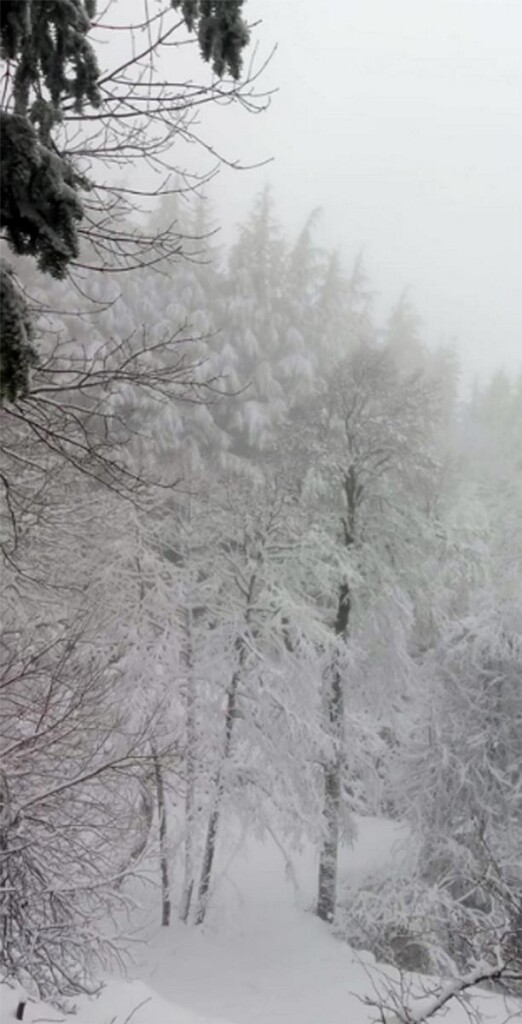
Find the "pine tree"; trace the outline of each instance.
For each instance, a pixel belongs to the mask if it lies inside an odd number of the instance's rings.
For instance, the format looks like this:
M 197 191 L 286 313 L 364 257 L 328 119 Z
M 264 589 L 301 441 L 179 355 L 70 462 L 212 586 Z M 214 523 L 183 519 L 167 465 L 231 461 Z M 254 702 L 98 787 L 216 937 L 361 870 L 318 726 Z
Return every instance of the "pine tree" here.
M 116 163 L 125 152 L 125 140 L 132 136 L 133 157 L 147 129 L 147 113 L 161 119 L 168 134 L 176 131 L 164 110 L 163 87 L 151 82 L 147 109 L 132 103 L 132 86 L 121 103 L 129 103 L 134 120 L 122 137 L 121 109 L 110 92 L 111 73 L 101 76 L 95 52 L 87 36 L 96 10 L 96 0 L 5 0 L 0 9 L 0 53 L 7 66 L 0 119 L 1 173 L 0 229 L 13 253 L 33 256 L 42 272 L 62 279 L 80 256 L 80 237 L 88 238 L 104 270 L 108 255 L 119 259 L 124 268 L 145 264 L 163 253 L 180 253 L 179 239 L 163 231 L 160 236 L 148 237 L 135 226 L 120 226 L 124 215 L 129 213 L 131 191 L 103 185 L 99 191 L 90 172 L 97 153 L 113 153 Z M 220 78 L 229 71 L 234 81 L 240 77 L 242 51 L 250 38 L 242 13 L 242 0 L 172 0 L 171 8 L 181 8 L 183 21 L 190 32 L 197 32 L 201 54 Z M 13 401 L 28 390 L 28 348 L 18 349 L 25 325 L 11 321 L 18 307 L 11 292 L 9 317 L 5 321 L 11 371 L 2 397 Z M 89 108 L 91 121 L 99 110 L 104 134 L 102 140 L 86 121 L 83 130 L 84 143 L 79 160 L 65 133 L 67 120 L 80 122 Z M 139 56 L 135 54 L 124 66 L 125 75 L 141 74 Z M 156 146 L 164 152 L 165 140 L 157 138 L 153 144 L 142 146 L 142 156 L 149 161 Z M 164 40 L 163 36 L 150 46 L 150 60 Z M 107 133 L 112 133 L 117 145 L 109 146 Z M 201 91 L 214 95 L 212 85 Z M 19 351 L 19 366 L 14 365 Z
M 285 396 L 277 375 L 278 364 L 283 355 L 285 249 L 280 230 L 273 213 L 273 201 L 269 190 L 265 189 L 257 199 L 249 219 L 241 228 L 237 242 L 231 249 L 223 294 L 216 312 L 216 325 L 220 332 L 221 346 L 218 358 L 218 366 L 230 391 L 237 393 L 237 398 L 214 410 L 218 425 L 229 434 L 232 452 L 242 457 L 248 454 L 255 456 L 269 444 L 273 425 L 284 416 Z
M 0 333 L 2 341 L 0 348 L 0 405 L 6 400 L 12 402 L 19 396 L 24 396 L 27 391 L 30 367 L 36 363 L 36 353 L 33 343 L 33 322 L 24 296 L 9 265 L 0 259 Z
M 242 16 L 243 0 L 171 0 L 172 6 L 181 11 L 189 31 L 196 31 L 202 57 L 205 61 L 210 62 L 215 73 L 220 77 L 228 71 L 237 80 L 241 74 L 242 52 L 249 39 L 248 27 Z
M 405 289 L 400 296 L 388 319 L 385 334 L 385 340 L 397 364 L 406 372 L 410 373 L 423 368 L 425 361 L 424 352 L 420 332 L 420 318 L 414 309 L 408 295 L 409 290 Z
M 318 371 L 319 356 L 317 342 L 319 323 L 317 313 L 317 304 L 321 254 L 314 242 L 314 230 L 321 211 L 317 209 L 310 214 L 288 255 L 285 280 L 284 321 L 281 358 L 276 372 L 283 388 L 289 410 L 297 401 L 301 401 L 312 392 L 315 378 Z
M 41 270 L 59 278 L 64 276 L 70 263 L 79 253 L 78 225 L 84 215 L 79 193 L 87 184 L 68 158 L 62 156 L 53 148 L 52 132 L 61 115 L 64 103 L 70 98 L 79 113 L 85 105 L 99 106 L 101 98 L 97 83 L 99 72 L 94 52 L 87 39 L 94 3 L 77 0 L 62 3 L 21 0 L 8 2 L 1 6 L 0 37 L 2 58 L 14 66 L 12 89 L 12 108 L 0 111 L 1 182 L 0 205 L 0 228 L 14 253 L 34 256 Z M 20 311 L 20 320 L 15 315 L 14 292 L 10 288 L 9 315 L 3 321 L 9 364 L 9 386 L 3 387 L 2 397 L 13 401 L 28 390 L 28 369 L 35 360 L 34 349 L 30 359 L 23 339 L 27 328 L 27 312 Z

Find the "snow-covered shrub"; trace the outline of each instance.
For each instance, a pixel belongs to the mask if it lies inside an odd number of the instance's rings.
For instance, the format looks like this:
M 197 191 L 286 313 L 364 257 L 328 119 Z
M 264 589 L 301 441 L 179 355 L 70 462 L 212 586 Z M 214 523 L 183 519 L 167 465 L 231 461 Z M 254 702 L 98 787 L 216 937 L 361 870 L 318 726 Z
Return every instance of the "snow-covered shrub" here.
M 471 970 L 480 960 L 493 965 L 497 957 L 522 964 L 521 920 L 522 874 L 520 855 L 522 848 L 522 651 L 518 635 L 504 624 L 515 622 L 508 608 L 484 601 L 466 619 L 447 627 L 437 646 L 423 658 L 424 693 L 420 675 L 417 702 L 403 728 L 397 760 L 391 766 L 399 810 L 410 825 L 414 841 L 407 870 L 398 878 L 374 878 L 363 891 L 344 893 L 340 918 L 343 933 L 356 946 L 369 947 L 378 957 L 408 969 L 460 973 Z
M 387 872 L 372 877 L 363 888 L 356 890 L 347 886 L 341 893 L 337 917 L 337 927 L 340 934 L 357 949 L 368 949 L 382 962 L 391 963 L 403 970 L 437 974 L 459 975 L 483 960 L 493 962 L 499 953 L 505 961 L 521 963 L 520 926 L 515 917 L 520 908 L 507 890 L 499 884 L 491 867 L 489 876 L 480 873 L 479 865 L 455 847 L 451 874 L 444 875 L 441 860 L 439 877 L 430 880 L 426 875 L 423 859 L 424 851 L 420 848 L 416 865 L 394 877 Z M 460 878 L 456 866 L 460 857 L 461 864 Z

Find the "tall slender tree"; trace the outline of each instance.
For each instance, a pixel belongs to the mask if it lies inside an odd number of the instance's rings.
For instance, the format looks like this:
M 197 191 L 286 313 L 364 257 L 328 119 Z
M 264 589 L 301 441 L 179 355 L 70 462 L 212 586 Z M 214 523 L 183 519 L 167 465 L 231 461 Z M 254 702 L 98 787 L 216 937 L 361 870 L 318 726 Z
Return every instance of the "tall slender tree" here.
M 379 586 L 379 563 L 397 565 L 400 557 L 396 546 L 407 542 L 412 530 L 413 507 L 421 498 L 423 480 L 433 467 L 431 440 L 436 420 L 437 402 L 434 386 L 420 377 L 403 378 L 388 350 L 362 345 L 337 366 L 312 403 L 295 421 L 293 429 L 299 434 L 294 444 L 304 447 L 310 458 L 307 486 L 321 516 L 321 494 L 327 495 L 338 515 L 337 541 L 340 552 L 335 602 L 331 609 L 330 625 L 335 641 L 324 677 L 325 728 L 330 737 L 330 750 L 324 761 L 324 829 L 320 856 L 317 913 L 323 920 L 332 921 L 336 909 L 337 867 L 344 776 L 349 755 L 344 738 L 346 715 L 347 663 L 343 653 L 356 620 L 362 615 L 373 587 Z

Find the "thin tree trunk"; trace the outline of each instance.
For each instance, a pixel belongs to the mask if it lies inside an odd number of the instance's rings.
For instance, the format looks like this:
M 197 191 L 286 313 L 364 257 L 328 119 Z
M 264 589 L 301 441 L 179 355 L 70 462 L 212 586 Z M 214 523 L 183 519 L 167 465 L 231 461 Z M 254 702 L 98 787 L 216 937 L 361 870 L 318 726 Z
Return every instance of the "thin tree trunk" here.
M 194 844 L 193 839 L 195 796 L 195 764 L 194 741 L 194 712 L 192 694 L 187 698 L 186 721 L 187 750 L 185 760 L 186 779 L 185 798 L 185 831 L 184 854 L 184 878 L 179 913 L 179 917 L 186 924 L 189 919 L 194 883 Z
M 194 924 L 199 925 L 203 923 L 207 912 L 209 891 L 215 853 L 220 813 L 220 808 L 222 793 L 221 785 L 216 793 L 214 806 L 209 818 L 205 843 L 197 901 L 197 909 Z
M 228 691 L 225 718 L 225 735 L 222 759 L 214 780 L 214 800 L 208 823 L 202 862 L 202 868 L 199 882 L 195 923 L 202 924 L 206 916 L 212 871 L 217 843 L 222 800 L 224 792 L 225 774 L 231 751 L 234 726 L 238 714 L 237 705 L 237 698 L 240 680 L 247 656 L 247 648 L 243 636 L 239 636 L 236 641 L 236 649 L 238 653 L 238 666 L 232 677 Z M 257 570 L 251 574 L 246 596 L 245 627 L 249 629 L 257 577 Z
M 342 681 L 338 671 L 334 669 L 329 700 L 329 717 L 332 737 L 334 742 L 334 749 L 331 760 L 324 766 L 324 806 L 323 810 L 324 834 L 320 853 L 318 885 L 317 914 L 323 921 L 332 922 L 335 916 L 337 881 L 340 807 L 341 802 L 342 753 L 341 749 L 342 731 L 342 721 L 344 714 L 342 687 Z
M 344 700 L 342 680 L 338 665 L 334 664 L 328 677 L 329 689 L 327 696 L 328 724 L 333 747 L 332 753 L 324 767 L 324 832 L 319 861 L 317 915 L 323 920 L 330 922 L 334 920 L 336 906 L 341 799 L 342 786 L 344 725 Z M 363 491 L 353 464 L 347 471 L 342 482 L 346 503 L 346 513 L 342 520 L 345 549 L 351 549 L 355 543 L 357 514 Z M 349 584 L 345 581 L 339 588 L 336 619 L 334 629 L 337 638 L 347 637 L 351 610 L 351 594 Z
M 150 743 L 156 788 L 156 794 L 158 810 L 158 822 L 160 857 L 161 889 L 162 893 L 162 926 L 168 926 L 170 922 L 171 905 L 170 896 L 170 885 L 167 852 L 167 821 L 162 766 L 152 741 Z M 140 605 L 143 601 L 145 594 L 142 572 L 139 558 L 136 558 L 139 578 Z
M 214 801 L 208 824 L 203 855 L 201 874 L 198 890 L 197 907 L 195 921 L 197 925 L 202 924 L 206 916 L 211 877 L 217 842 L 222 799 L 224 791 L 224 775 L 230 754 L 234 724 L 237 714 L 237 693 L 239 684 L 240 674 L 239 669 L 232 678 L 228 694 L 225 721 L 225 740 L 222 761 L 214 781 Z
M 161 926 L 169 926 L 171 911 L 170 888 L 169 870 L 167 852 L 167 823 L 165 797 L 162 766 L 159 758 L 153 747 L 152 749 L 154 770 L 157 794 L 160 859 L 162 904 Z
M 185 808 L 184 879 L 179 914 L 180 919 L 186 924 L 189 919 L 192 897 L 194 889 L 194 841 L 193 837 L 195 809 L 196 744 L 197 740 L 196 729 L 196 716 L 193 672 L 191 614 L 190 609 L 187 609 L 185 618 L 186 640 L 184 655 L 186 674 L 185 704 L 186 710 L 186 743 L 185 766 L 186 775 Z
M 337 885 L 343 757 L 344 703 L 342 680 L 338 667 L 333 664 L 329 677 L 329 691 L 327 699 L 329 732 L 332 740 L 333 750 L 324 767 L 324 803 L 323 812 L 324 830 L 319 862 L 318 893 L 316 913 L 322 920 L 332 923 L 335 916 Z M 347 631 L 351 607 L 351 597 L 348 584 L 344 583 L 340 586 L 335 632 L 337 636 L 345 636 Z

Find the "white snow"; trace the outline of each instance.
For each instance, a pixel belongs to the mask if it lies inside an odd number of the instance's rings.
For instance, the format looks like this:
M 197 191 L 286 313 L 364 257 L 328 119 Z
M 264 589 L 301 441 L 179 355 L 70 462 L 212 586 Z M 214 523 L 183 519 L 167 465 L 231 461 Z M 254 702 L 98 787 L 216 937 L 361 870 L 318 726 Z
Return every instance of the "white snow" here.
M 185 1009 L 165 1000 L 142 982 L 119 982 L 114 981 L 107 986 L 98 1000 L 92 1002 L 88 1005 L 82 1004 L 78 1015 L 70 1016 L 37 1001 L 29 1001 L 24 1012 L 23 1024 L 87 1024 L 229 1024 L 218 1017 L 202 1017 L 189 1009 Z M 14 1021 L 18 999 L 16 993 L 5 985 L 1 987 L 0 1020 L 1 1024 L 10 1024 Z
M 212 910 L 203 929 L 188 928 L 175 920 L 169 930 L 150 924 L 133 966 L 134 980 L 110 979 L 98 1000 L 79 1000 L 78 1024 L 367 1024 L 378 1016 L 360 1000 L 373 995 L 385 976 L 396 980 L 394 969 L 377 967 L 371 954 L 354 952 L 312 914 L 315 862 L 311 852 L 294 858 L 295 875 L 292 879 L 274 842 L 261 843 L 252 843 L 240 850 L 218 878 Z M 342 872 L 355 880 L 399 856 L 402 834 L 396 825 L 374 819 L 361 820 L 354 849 L 343 853 Z M 480 992 L 475 1005 L 481 1006 L 488 1024 L 502 1024 L 515 1009 L 498 996 Z M 64 1015 L 41 1004 L 30 1004 L 23 1020 L 31 1023 L 63 1021 Z M 1 1024 L 14 1020 L 14 993 L 7 993 L 2 1002 Z M 446 1024 L 464 1024 L 467 1019 L 463 1009 L 453 1005 L 444 1018 Z

